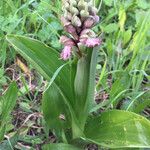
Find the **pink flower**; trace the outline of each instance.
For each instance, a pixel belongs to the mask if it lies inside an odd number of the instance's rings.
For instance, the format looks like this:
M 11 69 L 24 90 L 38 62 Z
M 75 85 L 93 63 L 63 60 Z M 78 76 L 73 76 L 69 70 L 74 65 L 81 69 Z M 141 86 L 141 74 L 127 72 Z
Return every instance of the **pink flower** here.
M 89 47 L 93 48 L 91 47 L 99 46 L 101 44 L 101 40 L 98 38 L 89 38 L 87 39 L 82 42 L 85 46 Z
M 71 48 L 73 47 L 69 46 L 65 46 L 60 55 L 60 58 L 64 60 L 66 60 L 70 58 L 71 56 Z

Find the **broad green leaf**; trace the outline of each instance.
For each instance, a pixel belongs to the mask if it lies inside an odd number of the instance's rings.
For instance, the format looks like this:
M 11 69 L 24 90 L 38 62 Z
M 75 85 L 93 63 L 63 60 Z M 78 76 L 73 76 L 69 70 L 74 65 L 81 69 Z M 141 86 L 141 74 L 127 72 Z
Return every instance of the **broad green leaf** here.
M 47 125 L 49 129 L 53 129 L 57 130 L 58 133 L 61 132 L 62 128 L 67 128 L 70 124 L 70 118 L 68 118 L 67 109 L 67 107 L 63 100 L 62 102 L 63 97 L 62 96 L 58 90 L 55 84 L 53 84 L 54 81 L 57 76 L 61 70 L 67 64 L 63 64 L 65 65 L 60 66 L 56 71 L 50 81 L 46 89 L 42 98 L 42 108 Z M 60 118 L 63 117 L 65 118 Z
M 36 40 L 29 38 L 21 36 L 13 35 L 8 35 L 7 38 L 8 41 L 14 46 L 15 50 L 19 53 L 32 64 L 34 68 L 35 68 L 48 80 L 50 80 L 57 69 L 64 64 L 64 61 L 60 59 L 59 53 L 55 50 Z M 64 67 L 63 68 L 60 72 L 58 77 L 54 81 L 57 86 L 58 89 L 65 98 L 70 104 L 73 104 L 74 96 L 73 88 L 71 82 L 72 82 L 70 78 L 70 66 L 68 65 Z
M 70 124 L 70 119 L 67 113 L 67 107 L 63 101 L 62 99 L 63 99 L 61 95 L 57 89 L 55 84 L 52 84 L 44 93 L 42 100 L 42 108 L 44 115 L 44 117 L 47 123 L 47 127 L 48 125 L 49 129 L 52 129 L 61 130 L 63 128 L 67 128 Z
M 150 148 L 150 121 L 143 117 L 134 113 L 126 111 L 117 110 L 113 110 L 111 111 L 105 112 L 100 115 L 100 116 L 89 119 L 87 125 L 86 123 L 85 131 L 85 135 L 89 141 L 91 141 L 99 145 L 110 148 L 123 148 L 127 147 L 134 148 Z
M 3 139 L 4 133 L 5 135 L 5 130 L 7 126 L 7 124 L 9 120 L 11 111 L 12 111 L 15 106 L 17 98 L 17 92 L 18 92 L 16 83 L 15 82 L 11 83 L 11 84 L 8 89 L 5 93 L 1 98 L 0 101 L 2 109 L 1 111 L 0 118 L 0 140 Z
M 81 149 L 71 145 L 67 144 L 60 143 L 58 144 L 48 144 L 43 146 L 43 150 L 81 150 Z

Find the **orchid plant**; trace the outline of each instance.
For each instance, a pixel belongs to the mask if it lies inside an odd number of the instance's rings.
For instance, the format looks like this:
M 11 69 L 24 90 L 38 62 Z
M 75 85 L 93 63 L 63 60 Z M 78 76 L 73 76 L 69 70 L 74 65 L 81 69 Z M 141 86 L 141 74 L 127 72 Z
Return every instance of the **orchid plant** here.
M 100 48 L 102 41 L 92 29 L 100 20 L 97 14 L 98 10 L 94 6 L 93 0 L 62 0 L 63 15 L 61 17 L 61 22 L 67 34 L 60 37 L 60 42 L 64 47 L 61 54 L 54 49 L 36 40 L 30 38 L 14 35 L 8 35 L 7 39 L 21 55 L 25 58 L 49 81 L 46 89 L 43 94 L 42 103 L 42 107 L 44 118 L 46 122 L 47 131 L 51 130 L 56 135 L 58 143 L 44 145 L 42 149 L 63 150 L 75 150 L 84 149 L 86 144 L 90 143 L 94 143 L 101 147 L 114 148 L 125 148 L 129 147 L 134 148 L 150 148 L 150 122 L 145 118 L 134 113 L 120 110 L 111 110 L 95 115 L 91 113 L 96 104 L 94 100 L 95 86 L 95 80 L 97 60 L 98 52 Z

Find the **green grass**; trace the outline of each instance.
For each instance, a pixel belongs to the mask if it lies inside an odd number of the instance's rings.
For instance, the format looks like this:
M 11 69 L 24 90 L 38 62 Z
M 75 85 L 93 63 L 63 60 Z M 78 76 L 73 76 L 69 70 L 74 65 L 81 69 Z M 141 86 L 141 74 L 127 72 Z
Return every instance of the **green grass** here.
M 96 111 L 100 108 L 101 111 L 109 109 L 122 109 L 132 111 L 141 114 L 150 119 L 147 109 L 150 107 L 150 33 L 150 5 L 148 0 L 96 0 L 96 5 L 100 8 L 99 15 L 101 17 L 101 21 L 94 29 L 103 40 L 101 48 L 99 51 L 99 61 L 97 65 L 97 79 L 96 94 L 101 95 L 97 97 L 99 105 L 92 109 Z M 0 2 L 0 93 L 3 93 L 8 86 L 11 80 L 11 75 L 8 75 L 8 68 L 14 69 L 15 71 L 14 75 L 20 88 L 19 91 L 19 97 L 8 127 L 3 145 L 10 148 L 18 142 L 15 148 L 22 149 L 27 149 L 27 146 L 33 149 L 38 149 L 43 142 L 48 142 L 50 137 L 45 133 L 45 128 L 42 128 L 44 121 L 41 114 L 40 102 L 40 98 L 45 86 L 45 80 L 36 72 L 32 68 L 28 63 L 27 66 L 32 72 L 31 77 L 33 82 L 30 84 L 30 78 L 18 67 L 12 67 L 15 62 L 16 54 L 14 50 L 5 39 L 6 34 L 17 34 L 35 38 L 55 48 L 59 51 L 61 50 L 61 46 L 59 42 L 59 38 L 63 31 L 59 18 L 61 13 L 61 5 L 59 0 L 54 0 L 53 2 L 49 0 L 4 0 Z M 104 93 L 108 95 L 106 99 L 102 97 Z M 31 88 L 31 86 L 35 86 L 35 88 Z M 53 141 L 54 137 L 50 140 Z

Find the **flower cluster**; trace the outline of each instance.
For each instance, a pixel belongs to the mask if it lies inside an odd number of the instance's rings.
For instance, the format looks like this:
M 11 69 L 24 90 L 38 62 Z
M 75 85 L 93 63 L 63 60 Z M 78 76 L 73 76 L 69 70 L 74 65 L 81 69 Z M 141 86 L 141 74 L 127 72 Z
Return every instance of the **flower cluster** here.
M 73 47 L 76 47 L 77 51 L 78 49 L 77 53 L 80 52 L 80 48 L 82 45 L 88 47 L 93 47 L 97 46 L 101 44 L 101 40 L 100 39 L 96 37 L 96 35 L 92 29 L 92 27 L 98 23 L 99 21 L 99 16 L 97 16 L 97 10 L 93 5 L 93 0 L 62 0 L 63 11 L 63 15 L 61 17 L 61 21 L 64 27 L 65 31 L 69 33 L 71 36 L 70 38 L 66 36 L 61 36 L 60 41 L 64 46 L 64 48 L 61 54 L 61 59 L 66 60 L 70 58 L 71 56 Z

